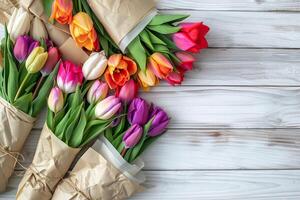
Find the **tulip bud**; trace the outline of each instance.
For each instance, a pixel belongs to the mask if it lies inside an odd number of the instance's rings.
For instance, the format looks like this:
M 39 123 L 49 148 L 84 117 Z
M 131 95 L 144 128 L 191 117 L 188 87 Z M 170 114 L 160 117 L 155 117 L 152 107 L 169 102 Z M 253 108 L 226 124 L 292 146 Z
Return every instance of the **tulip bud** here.
M 144 100 L 140 98 L 135 98 L 131 103 L 128 110 L 128 114 L 127 117 L 130 124 L 138 124 L 142 126 L 145 125 L 148 119 L 148 116 L 150 107 L 148 103 Z
M 55 66 L 59 60 L 60 59 L 60 55 L 58 49 L 55 47 L 53 47 L 48 50 L 48 57 L 46 62 L 44 66 L 41 70 L 42 76 L 46 76 L 50 74 L 53 70 Z
M 123 138 L 123 141 L 125 145 L 125 148 L 132 148 L 136 146 L 139 142 L 142 137 L 143 133 L 143 131 L 142 127 L 137 124 L 134 124 L 127 130 Z
M 60 63 L 59 69 L 57 77 L 57 83 L 59 88 L 66 93 L 70 93 L 75 92 L 77 85 L 81 85 L 83 80 L 82 68 L 76 65 L 69 61 L 64 61 Z
M 28 72 L 28 73 L 33 74 L 39 72 L 42 68 L 46 62 L 48 57 L 48 53 L 46 52 L 44 52 L 44 48 L 42 47 L 36 47 L 30 54 L 27 59 L 25 65 Z
M 178 52 L 174 54 L 176 55 L 176 57 L 180 60 L 179 67 L 185 70 L 192 70 L 193 68 L 193 63 L 195 62 L 195 58 L 190 54 L 186 52 Z
M 32 21 L 30 30 L 30 34 L 35 40 L 46 39 L 48 38 L 48 34 L 46 28 L 44 24 L 39 18 L 35 17 L 34 18 Z
M 108 87 L 107 83 L 104 83 L 98 80 L 96 80 L 91 87 L 88 92 L 87 97 L 88 102 L 91 104 L 97 103 L 99 101 L 104 100 L 102 99 L 106 98 L 108 91 Z
M 32 39 L 30 36 L 24 35 L 25 36 L 21 36 L 17 37 L 16 42 L 14 46 L 13 52 L 15 57 L 19 62 L 23 62 L 32 51 L 35 48 L 39 46 L 39 42 Z
M 104 51 L 99 52 L 101 53 L 95 53 L 97 52 L 92 53 L 90 57 L 88 59 L 84 64 L 82 69 L 84 76 L 86 80 L 94 80 L 99 78 L 104 73 L 107 66 L 107 62 L 108 62 L 106 57 Z
M 182 82 L 184 78 L 184 76 L 183 72 L 171 72 L 166 78 L 165 80 L 171 85 L 175 86 L 176 85 L 180 85 Z
M 55 113 L 59 112 L 63 107 L 64 105 L 64 99 L 62 91 L 57 87 L 53 87 L 51 91 L 48 99 L 48 106 L 51 111 Z
M 138 79 L 140 84 L 142 88 L 147 89 L 147 88 L 155 86 L 157 83 L 158 85 L 159 80 L 158 79 L 154 74 L 148 67 L 145 72 L 143 71 L 139 71 L 138 75 Z
M 15 9 L 8 23 L 7 28 L 9 33 L 12 40 L 15 41 L 17 37 L 21 35 L 25 35 L 29 32 L 30 26 L 31 17 L 30 15 L 24 8 L 20 7 L 19 9 Z
M 153 106 L 150 110 L 150 115 L 149 117 L 152 122 L 149 130 L 147 134 L 151 137 L 153 137 L 157 136 L 161 134 L 165 131 L 167 126 L 168 126 L 170 120 L 168 116 L 164 110 L 158 107 Z
M 112 96 L 110 96 L 101 101 L 96 105 L 95 114 L 95 116 L 99 119 L 103 120 L 107 120 L 111 118 L 117 113 L 121 106 L 121 103 L 119 98 Z
M 173 72 L 173 67 L 170 61 L 161 53 L 155 52 L 157 53 L 152 54 L 149 59 L 148 65 L 147 65 L 149 69 L 151 69 L 154 74 L 160 79 L 162 79 L 166 77 L 172 70 Z
M 123 86 L 121 88 L 117 96 L 124 102 L 128 102 L 128 103 L 130 102 L 136 97 L 138 88 L 136 83 L 132 79 L 130 80 Z

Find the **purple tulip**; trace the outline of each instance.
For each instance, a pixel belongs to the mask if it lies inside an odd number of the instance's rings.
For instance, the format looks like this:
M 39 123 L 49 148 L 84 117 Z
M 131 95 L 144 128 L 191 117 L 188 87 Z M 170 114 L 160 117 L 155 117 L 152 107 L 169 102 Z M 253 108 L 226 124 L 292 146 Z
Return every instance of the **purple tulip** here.
M 34 40 L 29 36 L 25 35 L 23 36 L 19 36 L 16 41 L 14 48 L 14 55 L 16 59 L 20 62 L 21 62 L 25 61 L 28 56 L 35 47 L 39 46 L 39 42 Z
M 125 145 L 125 148 L 132 148 L 137 145 L 141 138 L 143 134 L 143 130 L 142 127 L 137 124 L 134 124 L 127 130 L 123 138 L 123 141 Z
M 135 98 L 131 103 L 128 110 L 128 120 L 131 125 L 136 124 L 137 124 L 141 126 L 145 125 L 147 123 L 149 112 L 150 107 L 148 103 L 144 100 L 140 98 Z
M 170 120 L 168 116 L 164 110 L 158 107 L 154 106 L 152 106 L 150 110 L 150 119 L 153 119 L 151 126 L 148 132 L 148 134 L 150 137 L 154 137 L 159 135 L 163 133 L 168 125 Z

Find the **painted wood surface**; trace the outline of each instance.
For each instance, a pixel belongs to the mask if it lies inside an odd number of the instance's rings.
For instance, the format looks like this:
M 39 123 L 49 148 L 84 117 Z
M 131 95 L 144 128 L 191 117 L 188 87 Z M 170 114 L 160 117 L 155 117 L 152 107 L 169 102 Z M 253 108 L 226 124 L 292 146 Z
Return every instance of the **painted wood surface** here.
M 159 200 L 164 199 L 168 200 L 181 199 L 186 199 L 197 200 L 201 199 L 210 200 L 239 200 L 243 199 L 270 200 L 268 199 L 277 200 L 298 200 L 300 197 L 299 183 L 300 185 L 300 170 L 292 170 L 288 171 L 284 170 L 264 170 L 254 171 L 243 170 L 239 171 L 146 171 L 145 173 L 148 178 L 146 184 L 147 189 L 146 191 L 135 196 L 130 199 L 137 200 L 152 199 Z M 21 178 L 18 177 L 13 177 L 10 182 L 8 192 L 1 196 L 0 197 L 1 200 L 13 199 L 16 191 L 16 186 Z
M 157 88 L 141 95 L 167 109 L 172 118 L 171 129 L 142 156 L 146 164 L 145 171 L 147 178 L 147 190 L 132 199 L 169 199 L 238 200 L 242 199 L 277 200 L 287 199 L 300 200 L 300 71 L 300 0 L 158 0 L 158 6 L 163 12 L 191 14 L 190 21 L 203 21 L 211 27 L 211 31 L 208 36 L 210 48 L 204 51 L 198 56 L 194 71 L 186 74 L 186 80 L 183 87 L 170 87 L 163 83 Z M 39 135 L 44 122 L 43 112 L 24 148 L 23 154 L 26 160 L 23 164 L 28 165 L 34 153 Z M 0 195 L 0 199 L 15 199 L 15 193 L 20 177 L 15 176 L 11 179 L 8 191 Z M 16 173 L 22 172 L 21 168 L 17 166 Z

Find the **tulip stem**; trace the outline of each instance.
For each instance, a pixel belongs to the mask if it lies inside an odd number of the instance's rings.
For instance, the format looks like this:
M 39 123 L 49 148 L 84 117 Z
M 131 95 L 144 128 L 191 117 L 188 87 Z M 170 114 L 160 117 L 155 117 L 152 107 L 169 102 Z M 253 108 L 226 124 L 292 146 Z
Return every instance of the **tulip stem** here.
M 31 74 L 27 73 L 20 86 L 16 94 L 14 101 L 16 101 L 20 95 L 26 83 L 30 76 L 30 75 Z
M 121 153 L 121 156 L 124 157 L 125 157 L 126 154 L 128 149 L 124 147 Z
M 44 76 L 41 76 L 35 89 L 33 94 L 33 98 L 34 100 L 41 86 L 44 79 Z

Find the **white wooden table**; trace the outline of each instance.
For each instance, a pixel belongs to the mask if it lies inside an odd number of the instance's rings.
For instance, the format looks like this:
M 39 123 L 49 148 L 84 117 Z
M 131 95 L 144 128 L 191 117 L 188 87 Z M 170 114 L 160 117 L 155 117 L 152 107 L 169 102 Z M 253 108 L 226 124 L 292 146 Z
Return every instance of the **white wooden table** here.
M 186 80 L 182 87 L 169 87 L 165 83 L 143 96 L 167 109 L 172 117 L 171 127 L 167 134 L 149 149 L 145 154 L 147 182 L 148 189 L 143 193 L 137 195 L 132 199 L 201 199 L 205 200 L 234 199 L 277 199 L 300 199 L 300 11 L 300 0 L 161 0 L 158 7 L 166 12 L 175 13 L 190 13 L 192 21 L 203 21 L 211 27 L 211 31 L 208 36 L 210 47 L 199 55 L 194 71 L 186 75 Z M 31 161 L 43 122 L 43 117 L 38 122 L 24 149 L 27 164 Z M 14 176 L 9 184 L 8 192 L 0 195 L 0 199 L 13 199 L 20 177 Z

